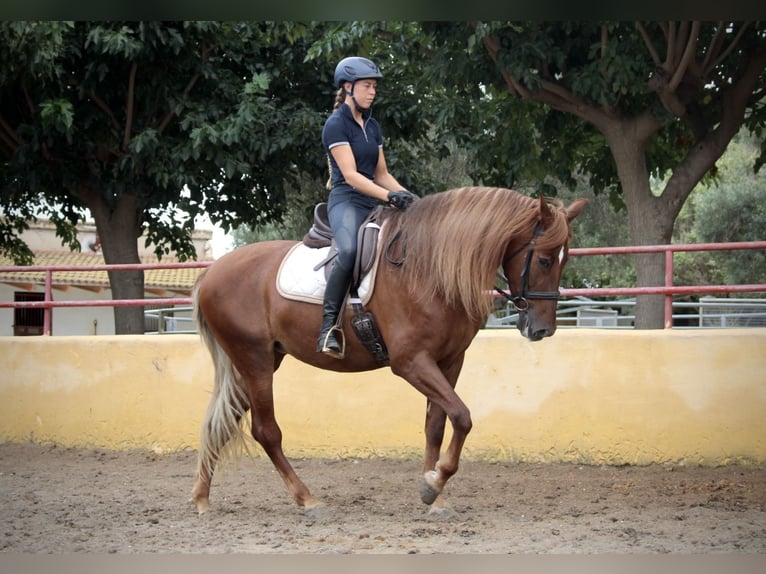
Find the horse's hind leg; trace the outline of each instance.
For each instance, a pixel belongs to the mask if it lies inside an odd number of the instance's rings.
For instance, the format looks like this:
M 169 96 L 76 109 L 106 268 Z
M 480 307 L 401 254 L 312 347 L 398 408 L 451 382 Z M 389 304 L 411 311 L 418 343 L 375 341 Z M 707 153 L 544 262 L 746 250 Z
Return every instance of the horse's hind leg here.
M 222 349 L 203 322 L 201 326 L 201 332 L 213 359 L 215 371 L 215 381 L 213 391 L 201 426 L 197 476 L 192 491 L 192 499 L 201 515 L 209 509 L 209 495 L 214 470 L 230 441 L 242 440 L 240 421 L 249 408 L 249 399 L 241 384 L 241 380 L 229 357 Z
M 209 498 L 214 469 L 221 457 L 223 449 L 230 440 L 235 439 L 240 432 L 239 424 L 242 417 L 249 407 L 246 398 L 242 395 L 235 396 L 219 390 L 212 397 L 203 422 L 201 434 L 197 476 L 192 491 L 192 500 L 201 515 L 209 509 Z
M 316 509 L 324 505 L 312 495 L 307 487 L 297 475 L 283 452 L 282 443 L 282 433 L 275 417 L 273 395 L 272 374 L 262 374 L 250 388 L 251 399 L 252 433 L 256 441 L 260 443 L 286 485 L 291 495 L 297 504 L 307 510 Z
M 199 462 L 197 476 L 192 491 L 191 499 L 197 508 L 199 514 L 203 514 L 209 510 L 209 499 L 214 469 L 220 457 L 220 450 L 215 453 L 211 453 L 208 459 L 205 463 Z

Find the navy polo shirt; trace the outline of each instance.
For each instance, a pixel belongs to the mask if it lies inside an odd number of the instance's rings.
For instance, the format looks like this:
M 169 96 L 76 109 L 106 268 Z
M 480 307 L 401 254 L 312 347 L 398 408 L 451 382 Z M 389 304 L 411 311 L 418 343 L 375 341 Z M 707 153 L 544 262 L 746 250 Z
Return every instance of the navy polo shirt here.
M 344 103 L 326 120 L 322 133 L 322 143 L 329 158 L 332 172 L 332 187 L 346 183 L 342 174 L 329 150 L 338 145 L 350 145 L 356 163 L 357 171 L 369 179 L 373 179 L 379 155 L 379 149 L 383 144 L 381 131 L 379 125 L 375 119 L 371 117 L 371 109 L 363 112 L 364 128 L 354 120 L 351 108 Z

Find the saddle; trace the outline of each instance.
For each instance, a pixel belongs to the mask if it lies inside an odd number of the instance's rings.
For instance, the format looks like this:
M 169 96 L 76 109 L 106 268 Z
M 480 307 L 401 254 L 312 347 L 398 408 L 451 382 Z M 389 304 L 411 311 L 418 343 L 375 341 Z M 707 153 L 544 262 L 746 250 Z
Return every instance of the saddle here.
M 382 367 L 389 364 L 387 349 L 372 314 L 366 310 L 358 294 L 359 287 L 363 279 L 371 270 L 376 262 L 380 226 L 377 221 L 382 207 L 376 207 L 360 227 L 358 234 L 358 246 L 354 266 L 349 298 L 354 314 L 351 320 L 352 327 L 360 341 Z M 302 243 L 310 248 L 319 248 L 330 247 L 328 254 L 324 259 L 314 266 L 314 271 L 324 268 L 325 281 L 331 270 L 333 261 L 338 254 L 327 212 L 327 203 L 322 202 L 315 206 L 312 226 L 304 236 Z
M 360 227 L 358 234 L 358 247 L 354 265 L 351 289 L 352 293 L 358 288 L 363 278 L 372 268 L 376 261 L 378 237 L 381 228 L 377 223 L 381 207 L 374 209 Z M 330 247 L 327 257 L 313 267 L 315 271 L 324 268 L 325 272 L 325 280 L 329 275 L 332 267 L 331 263 L 338 253 L 329 221 L 327 210 L 327 203 L 322 202 L 316 205 L 314 209 L 312 226 L 304 236 L 301 243 L 311 248 L 319 248 Z

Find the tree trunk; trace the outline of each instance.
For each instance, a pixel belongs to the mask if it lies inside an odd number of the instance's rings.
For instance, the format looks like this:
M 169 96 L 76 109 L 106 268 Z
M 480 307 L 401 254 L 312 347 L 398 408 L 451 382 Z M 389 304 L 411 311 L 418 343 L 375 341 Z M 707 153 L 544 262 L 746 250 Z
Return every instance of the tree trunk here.
M 674 224 L 680 207 L 671 206 L 664 196 L 655 196 L 651 191 L 645 156 L 645 144 L 652 129 L 653 119 L 645 118 L 619 124 L 620 129 L 606 135 L 616 164 L 629 220 L 632 245 L 657 245 L 670 243 Z M 636 298 L 635 317 L 635 329 L 660 329 L 665 327 L 664 308 L 664 295 L 641 295 Z M 635 262 L 638 287 L 664 286 L 665 277 L 665 262 L 664 253 L 652 254 L 636 254 Z
M 690 148 L 685 158 L 675 168 L 661 194 L 655 195 L 651 191 L 645 157 L 645 144 L 659 127 L 655 118 L 648 114 L 612 123 L 604 131 L 616 164 L 628 213 L 632 241 L 634 245 L 670 244 L 675 221 L 682 207 L 696 185 L 721 156 L 741 125 L 748 95 L 752 86 L 743 81 L 722 96 L 724 108 L 719 125 Z M 657 329 L 671 326 L 664 323 L 664 295 L 637 296 L 635 327 L 641 329 Z M 661 253 L 636 255 L 637 282 L 639 287 L 663 286 L 665 281 L 665 255 Z M 764 66 L 760 65 L 756 68 L 761 71 Z M 766 62 L 766 51 L 762 58 Z
M 102 247 L 105 263 L 110 264 L 136 264 L 141 263 L 138 253 L 138 239 L 140 235 L 139 220 L 135 195 L 121 195 L 114 209 L 110 209 L 98 192 L 85 192 L 84 202 L 94 216 Z M 144 270 L 108 271 L 113 299 L 144 299 Z M 144 334 L 144 307 L 130 306 L 116 306 L 114 310 L 115 334 Z
M 627 209 L 633 245 L 661 245 L 670 243 L 675 217 L 670 218 L 661 207 L 661 202 L 652 196 L 648 202 L 641 198 L 636 202 L 642 206 Z M 636 297 L 635 318 L 635 329 L 660 329 L 671 325 L 666 325 L 665 310 L 665 297 L 661 295 L 640 295 Z M 665 273 L 666 269 L 664 253 L 649 253 L 635 255 L 637 287 L 663 286 L 665 282 Z M 625 195 L 634 194 L 626 189 Z

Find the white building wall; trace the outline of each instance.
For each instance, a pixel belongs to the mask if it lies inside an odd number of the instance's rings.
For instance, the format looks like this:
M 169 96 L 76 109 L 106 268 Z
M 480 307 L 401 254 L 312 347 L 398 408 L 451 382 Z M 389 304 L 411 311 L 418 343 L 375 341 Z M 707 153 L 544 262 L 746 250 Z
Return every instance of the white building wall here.
M 113 307 L 58 307 L 53 309 L 52 322 L 52 335 L 111 335 L 115 334 Z M 70 287 L 67 291 L 53 290 L 53 300 L 68 300 L 79 301 L 111 299 L 111 290 L 106 289 L 99 293 L 80 289 L 75 287 Z M 8 308 L 0 308 L 0 336 L 13 336 L 14 309 Z M 0 301 L 14 301 L 14 293 L 21 290 L 12 286 L 0 284 Z M 43 292 L 43 286 L 31 291 L 24 292 Z
M 53 309 L 52 322 L 52 335 L 113 335 L 115 331 L 113 306 L 102 307 L 58 307 Z M 29 229 L 23 232 L 22 238 L 33 251 L 70 251 L 61 245 L 61 239 L 55 235 L 55 226 L 46 220 L 32 223 Z M 97 300 L 110 300 L 113 296 L 110 288 L 104 288 L 99 293 L 71 286 L 65 291 L 53 289 L 53 300 L 72 300 L 76 301 Z M 199 260 L 210 259 L 212 231 L 203 229 L 193 231 L 193 241 Z M 78 230 L 78 237 L 83 252 L 89 252 L 96 243 L 96 228 L 92 225 L 79 225 Z M 14 336 L 14 308 L 0 308 L 0 336 Z M 14 301 L 14 293 L 23 289 L 0 282 L 0 301 Z M 144 241 L 138 240 L 139 256 L 153 255 L 153 247 L 145 245 Z M 194 327 L 189 321 L 176 320 L 176 329 L 187 330 Z M 40 285 L 28 292 L 44 292 L 44 285 Z M 187 317 L 191 315 L 187 312 L 179 312 L 176 317 Z

